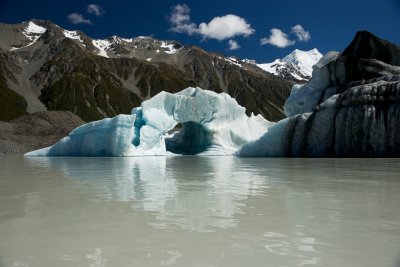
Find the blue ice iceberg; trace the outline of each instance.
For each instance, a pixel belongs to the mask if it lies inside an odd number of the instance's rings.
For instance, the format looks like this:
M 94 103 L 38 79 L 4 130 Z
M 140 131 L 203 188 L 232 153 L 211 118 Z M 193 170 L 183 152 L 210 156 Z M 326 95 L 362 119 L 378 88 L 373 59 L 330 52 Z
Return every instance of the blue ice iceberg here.
M 162 92 L 141 104 L 141 107 L 134 108 L 131 115 L 119 115 L 115 117 L 89 123 L 76 128 L 68 135 L 52 146 L 27 153 L 26 156 L 129 156 L 179 154 L 230 155 L 247 143 L 257 139 L 263 135 L 273 123 L 266 120 L 260 115 L 248 117 L 245 113 L 245 108 L 239 105 L 235 99 L 224 93 L 218 94 L 214 92 L 191 87 L 175 94 Z M 174 132 L 169 132 L 177 126 L 181 126 Z

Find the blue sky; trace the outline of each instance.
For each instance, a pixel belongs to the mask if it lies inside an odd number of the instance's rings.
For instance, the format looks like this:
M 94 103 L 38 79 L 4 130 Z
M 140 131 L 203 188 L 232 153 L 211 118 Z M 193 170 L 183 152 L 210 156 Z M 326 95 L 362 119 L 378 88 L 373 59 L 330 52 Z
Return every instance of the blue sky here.
M 0 21 L 6 23 L 16 23 L 34 18 L 51 20 L 62 27 L 71 30 L 78 29 L 95 38 L 103 38 L 113 35 L 128 37 L 143 35 L 149 35 L 159 39 L 177 40 L 184 44 L 192 44 L 200 46 L 209 51 L 246 58 L 255 59 L 259 62 L 269 62 L 276 58 L 282 57 L 296 49 L 308 50 L 316 47 L 323 53 L 333 50 L 341 51 L 348 45 L 358 30 L 366 29 L 387 40 L 400 44 L 400 0 L 338 0 L 334 1 L 312 0 L 299 1 L 291 0 L 230 0 L 223 1 L 213 0 L 191 1 L 158 0 L 148 1 L 94 1 L 73 0 L 67 1 L 52 1 L 46 0 L 22 1 L 0 0 Z

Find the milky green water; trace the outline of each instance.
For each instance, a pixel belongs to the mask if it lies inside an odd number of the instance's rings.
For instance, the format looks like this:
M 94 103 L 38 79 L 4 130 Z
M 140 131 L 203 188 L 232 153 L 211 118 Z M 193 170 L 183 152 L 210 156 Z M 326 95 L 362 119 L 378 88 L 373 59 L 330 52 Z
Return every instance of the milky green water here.
M 400 267 L 400 159 L 289 159 L 213 157 L 74 158 L 25 158 L 21 156 L 0 157 L 0 266 L 52 266 L 203 266 L 281 266 Z

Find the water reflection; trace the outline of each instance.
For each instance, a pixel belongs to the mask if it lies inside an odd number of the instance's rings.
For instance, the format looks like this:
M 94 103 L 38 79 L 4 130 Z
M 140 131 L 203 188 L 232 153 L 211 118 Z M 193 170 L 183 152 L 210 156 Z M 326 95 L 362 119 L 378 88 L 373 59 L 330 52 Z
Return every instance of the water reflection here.
M 0 163 L 0 266 L 26 265 L 33 266 L 89 266 L 93 265 L 118 266 L 158 266 L 162 265 L 193 266 L 194 261 L 200 266 L 246 266 L 265 266 L 266 261 L 271 266 L 393 266 L 399 252 L 400 232 L 400 211 L 397 206 L 400 200 L 399 159 L 247 159 L 228 157 L 193 157 L 91 158 L 4 158 Z M 364 255 L 381 255 L 369 259 Z
M 170 227 L 174 225 L 197 231 L 214 231 L 209 227 L 218 227 L 223 228 L 236 226 L 239 221 L 233 217 L 241 212 L 244 205 L 243 201 L 250 196 L 265 194 L 268 187 L 268 177 L 259 170 L 245 167 L 238 169 L 238 165 L 243 164 L 240 159 L 232 157 L 203 157 L 197 156 L 195 160 L 191 157 L 144 157 L 114 158 L 60 158 L 56 157 L 44 158 L 27 158 L 32 166 L 49 168 L 62 172 L 63 176 L 73 181 L 77 189 L 82 193 L 98 200 L 117 201 L 130 201 L 132 208 L 146 211 L 154 212 L 158 222 L 153 223 L 155 227 Z

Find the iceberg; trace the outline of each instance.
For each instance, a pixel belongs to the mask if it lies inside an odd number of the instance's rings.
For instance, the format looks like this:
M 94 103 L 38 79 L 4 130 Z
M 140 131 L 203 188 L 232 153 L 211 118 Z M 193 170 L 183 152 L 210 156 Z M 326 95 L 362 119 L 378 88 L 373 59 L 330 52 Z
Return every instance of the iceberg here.
M 273 123 L 266 120 L 260 115 L 247 116 L 243 107 L 227 94 L 223 93 L 219 94 L 211 91 L 190 87 L 175 94 L 162 92 L 133 109 L 131 115 L 119 115 L 113 118 L 108 118 L 83 125 L 73 130 L 70 134 L 51 146 L 27 153 L 26 156 L 132 156 L 155 155 L 183 154 L 222 155 L 232 155 L 245 144 L 261 137 Z
M 285 156 L 310 157 L 400 157 L 400 47 L 380 39 L 367 31 L 358 32 L 352 43 L 342 52 L 328 52 L 313 68 L 312 78 L 305 84 L 293 86 L 291 93 L 284 105 L 285 114 L 289 117 L 276 123 L 262 137 L 243 146 L 236 154 L 240 156 L 258 156 L 281 157 Z

